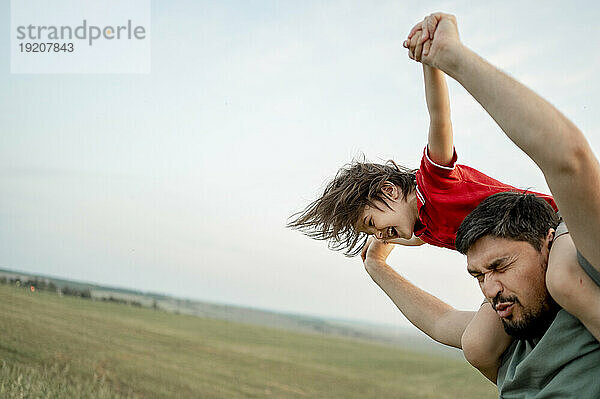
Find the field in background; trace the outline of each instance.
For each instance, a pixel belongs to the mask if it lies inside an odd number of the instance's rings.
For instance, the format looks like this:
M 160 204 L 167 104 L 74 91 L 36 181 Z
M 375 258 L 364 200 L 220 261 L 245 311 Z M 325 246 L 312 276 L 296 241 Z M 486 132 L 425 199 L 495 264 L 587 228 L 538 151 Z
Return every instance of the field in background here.
M 123 288 L 119 288 L 28 273 L 19 271 L 0 269 L 0 284 L 7 284 L 24 287 L 32 286 L 36 289 L 55 293 L 59 295 L 77 296 L 92 300 L 105 301 L 163 310 L 174 313 L 192 315 L 200 317 L 289 330 L 295 332 L 317 333 L 345 337 L 398 346 L 420 352 L 441 353 L 463 359 L 462 353 L 454 348 L 450 348 L 435 342 L 413 328 L 409 328 L 354 320 L 345 320 L 277 312 L 269 310 L 245 307 L 237 305 L 218 304 L 195 300 L 179 298 L 166 295 Z
M 0 359 L 0 397 L 77 397 L 100 398 L 116 397 L 285 398 L 497 398 L 496 389 L 464 361 L 447 356 L 416 353 L 395 347 L 318 334 L 306 334 L 167 312 L 115 303 L 95 301 L 0 285 Z

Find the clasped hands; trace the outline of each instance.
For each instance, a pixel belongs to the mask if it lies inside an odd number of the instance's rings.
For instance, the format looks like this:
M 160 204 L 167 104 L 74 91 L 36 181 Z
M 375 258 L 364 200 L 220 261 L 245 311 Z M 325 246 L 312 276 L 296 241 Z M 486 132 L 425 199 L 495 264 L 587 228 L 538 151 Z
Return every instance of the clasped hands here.
M 407 39 L 403 42 L 403 46 L 409 50 L 409 58 L 422 63 L 441 69 L 448 56 L 453 54 L 453 50 L 461 46 L 458 33 L 456 18 L 452 15 L 440 13 L 434 13 L 426 17 L 412 28 L 409 33 Z

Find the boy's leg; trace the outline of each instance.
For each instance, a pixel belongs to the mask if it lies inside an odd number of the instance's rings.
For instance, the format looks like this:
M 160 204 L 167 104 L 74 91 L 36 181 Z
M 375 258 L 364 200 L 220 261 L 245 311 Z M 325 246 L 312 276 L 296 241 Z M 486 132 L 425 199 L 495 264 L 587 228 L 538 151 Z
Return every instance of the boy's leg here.
M 551 248 L 546 276 L 546 283 L 549 293 L 558 304 L 581 321 L 595 338 L 600 340 L 600 288 L 586 273 L 579 264 L 577 258 L 577 251 L 569 233 L 556 237 Z
M 482 374 L 495 383 L 498 369 L 502 355 L 512 342 L 512 338 L 508 335 L 505 332 L 500 319 L 490 304 L 486 301 L 480 308 L 467 327 L 464 332 L 461 339 L 461 344 L 464 355 L 471 365 L 479 370 Z

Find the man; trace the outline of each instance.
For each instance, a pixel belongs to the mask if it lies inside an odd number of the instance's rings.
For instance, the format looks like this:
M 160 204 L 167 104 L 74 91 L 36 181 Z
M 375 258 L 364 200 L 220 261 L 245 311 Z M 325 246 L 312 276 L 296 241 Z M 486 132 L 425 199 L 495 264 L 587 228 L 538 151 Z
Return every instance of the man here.
M 499 194 L 485 201 L 465 219 L 457 237 L 457 248 L 466 254 L 469 272 L 476 277 L 487 300 L 494 308 L 506 331 L 516 339 L 507 351 L 478 367 L 483 374 L 498 384 L 500 397 L 579 397 L 600 397 L 600 385 L 593 382 L 600 374 L 600 345 L 580 322 L 592 330 L 600 328 L 599 304 L 578 296 L 578 286 L 560 291 L 572 293 L 577 309 L 577 319 L 557 306 L 550 296 L 545 283 L 546 268 L 551 246 L 572 246 L 572 252 L 561 250 L 566 262 L 578 262 L 599 288 L 600 284 L 600 247 L 596 244 L 600 233 L 600 166 L 582 133 L 556 109 L 533 92 L 498 70 L 460 43 L 455 17 L 444 14 L 433 14 L 414 27 L 409 38 L 420 29 L 424 32 L 418 48 L 411 49 L 411 58 L 440 69 L 463 85 L 496 121 L 511 140 L 531 157 L 542 170 L 563 217 L 570 229 L 572 239 L 554 238 L 556 223 L 530 196 Z M 458 311 L 414 286 L 397 274 L 385 262 L 392 247 L 372 239 L 363 251 L 364 266 L 372 278 L 390 297 L 413 324 L 438 341 L 458 348 L 475 313 Z M 483 337 L 492 343 L 494 337 Z

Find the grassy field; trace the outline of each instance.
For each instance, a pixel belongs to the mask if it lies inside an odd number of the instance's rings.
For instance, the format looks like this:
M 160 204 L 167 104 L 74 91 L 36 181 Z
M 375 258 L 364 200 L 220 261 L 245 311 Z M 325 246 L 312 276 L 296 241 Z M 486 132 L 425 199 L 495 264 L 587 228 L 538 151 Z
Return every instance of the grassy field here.
M 104 398 L 123 397 L 146 398 L 170 397 L 185 398 L 357 398 L 496 398 L 496 389 L 465 362 L 455 359 L 409 352 L 398 348 L 313 334 L 297 334 L 292 332 L 175 314 L 124 305 L 92 301 L 40 292 L 32 293 L 22 288 L 0 285 L 0 398 Z

